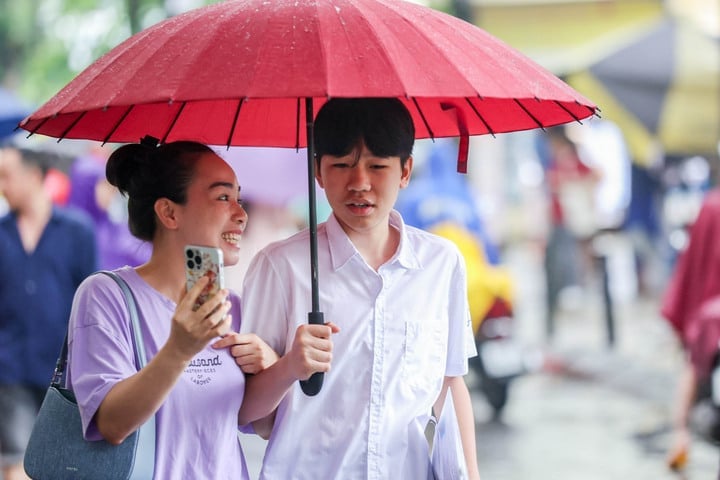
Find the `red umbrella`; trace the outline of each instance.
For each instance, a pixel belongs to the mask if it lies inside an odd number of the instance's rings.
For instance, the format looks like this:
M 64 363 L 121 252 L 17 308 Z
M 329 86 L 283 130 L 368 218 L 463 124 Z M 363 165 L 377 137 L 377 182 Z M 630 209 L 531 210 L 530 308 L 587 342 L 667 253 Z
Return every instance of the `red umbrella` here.
M 468 135 L 491 134 L 552 126 L 586 118 L 596 113 L 596 106 L 542 67 L 479 28 L 447 14 L 401 0 L 230 0 L 178 15 L 133 36 L 88 67 L 55 96 L 19 125 L 25 130 L 55 137 L 91 139 L 107 142 L 135 142 L 147 134 L 166 142 L 188 138 L 213 145 L 305 147 L 313 129 L 310 120 L 328 97 L 400 97 L 414 118 L 418 138 L 461 136 L 460 170 L 464 170 Z M 318 304 L 313 151 L 311 144 L 308 150 L 308 172 L 313 290 L 311 322 L 322 322 Z
M 171 18 L 131 37 L 83 71 L 74 80 L 20 125 L 26 130 L 55 137 L 91 139 L 109 142 L 131 142 L 148 133 L 166 142 L 189 137 L 214 145 L 301 147 L 306 146 L 305 118 L 300 99 L 313 97 L 316 110 L 327 97 L 401 97 L 413 113 L 419 138 L 462 135 L 455 115 L 442 109 L 443 102 L 457 106 L 470 135 L 507 132 L 551 126 L 585 118 L 595 113 L 595 106 L 545 69 L 477 27 L 449 15 L 411 3 L 394 0 L 239 0 L 215 4 Z

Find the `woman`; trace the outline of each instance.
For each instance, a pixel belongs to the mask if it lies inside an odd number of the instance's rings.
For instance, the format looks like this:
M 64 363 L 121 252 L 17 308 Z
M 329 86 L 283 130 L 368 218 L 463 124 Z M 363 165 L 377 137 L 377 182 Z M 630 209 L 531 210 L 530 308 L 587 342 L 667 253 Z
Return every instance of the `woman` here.
M 69 332 L 69 381 L 78 399 L 86 438 L 118 444 L 156 414 L 155 478 L 248 479 L 248 473 L 237 437 L 239 408 L 244 398 L 244 373 L 255 373 L 274 363 L 278 356 L 255 335 L 233 335 L 235 349 L 244 350 L 237 362 L 226 348 L 215 345 L 221 336 L 240 329 L 240 304 L 238 296 L 223 289 L 194 312 L 193 303 L 207 282 L 206 276 L 186 293 L 184 248 L 187 243 L 221 248 L 227 266 L 239 260 L 239 243 L 248 219 L 241 202 L 239 185 L 233 170 L 207 146 L 193 142 L 176 142 L 157 147 L 144 140 L 141 144 L 124 145 L 114 152 L 107 162 L 106 179 L 128 197 L 129 228 L 135 236 L 152 244 L 150 261 L 138 267 L 124 267 L 115 271 L 128 283 L 136 299 L 148 363 L 136 372 L 128 311 L 121 291 L 111 278 L 97 274 L 86 279 L 75 294 Z

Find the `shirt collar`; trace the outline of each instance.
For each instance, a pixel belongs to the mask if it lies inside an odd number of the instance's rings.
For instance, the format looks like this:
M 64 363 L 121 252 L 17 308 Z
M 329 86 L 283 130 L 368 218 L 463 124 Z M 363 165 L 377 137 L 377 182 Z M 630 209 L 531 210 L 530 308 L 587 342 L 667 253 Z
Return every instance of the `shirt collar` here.
M 332 266 L 333 270 L 337 270 L 347 263 L 351 258 L 359 253 L 346 234 L 339 223 L 334 214 L 331 214 L 326 223 L 326 229 Z M 398 250 L 388 263 L 392 263 L 396 262 L 401 266 L 408 269 L 420 269 L 421 265 L 415 252 L 413 246 L 408 239 L 407 230 L 400 214 L 395 210 L 390 213 L 389 220 L 389 224 L 400 231 L 400 242 Z

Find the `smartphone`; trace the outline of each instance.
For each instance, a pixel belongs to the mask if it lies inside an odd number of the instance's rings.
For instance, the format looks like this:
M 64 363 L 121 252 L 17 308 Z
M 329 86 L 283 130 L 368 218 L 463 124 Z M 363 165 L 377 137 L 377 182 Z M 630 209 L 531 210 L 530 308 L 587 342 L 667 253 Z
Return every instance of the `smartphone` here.
M 220 290 L 224 288 L 224 274 L 223 253 L 219 248 L 193 245 L 187 245 L 185 248 L 185 266 L 187 289 L 190 290 L 201 277 L 206 276 L 210 278 L 210 281 L 202 291 L 196 300 L 193 310 L 197 310 L 207 299 L 214 295 Z

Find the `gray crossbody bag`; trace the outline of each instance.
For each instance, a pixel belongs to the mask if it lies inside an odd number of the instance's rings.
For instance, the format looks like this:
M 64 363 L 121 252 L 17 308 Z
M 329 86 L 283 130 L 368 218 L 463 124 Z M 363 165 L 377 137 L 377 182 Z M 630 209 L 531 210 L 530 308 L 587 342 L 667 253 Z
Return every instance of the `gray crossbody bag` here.
M 24 467 L 28 475 L 35 480 L 64 480 L 77 479 L 98 480 L 151 480 L 154 474 L 155 452 L 155 415 L 117 446 L 112 445 L 104 440 L 88 441 L 84 439 L 79 409 L 72 390 L 65 387 L 64 377 L 67 364 L 68 343 L 67 334 L 54 373 L 31 434 L 24 458 Z M 132 293 L 126 282 L 114 272 L 99 271 L 115 280 L 123 292 L 131 319 L 136 365 L 138 371 L 147 363 L 136 304 Z

